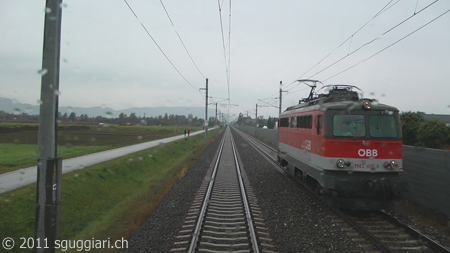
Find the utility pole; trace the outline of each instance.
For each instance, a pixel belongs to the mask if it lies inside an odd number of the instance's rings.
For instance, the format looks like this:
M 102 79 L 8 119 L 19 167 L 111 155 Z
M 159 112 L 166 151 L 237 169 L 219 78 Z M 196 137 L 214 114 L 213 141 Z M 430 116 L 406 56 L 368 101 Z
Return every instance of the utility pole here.
M 280 86 L 279 101 L 279 115 L 281 114 L 282 108 L 282 81 L 280 81 Z
M 205 122 L 204 126 L 205 134 L 205 148 L 207 144 L 207 135 L 208 131 L 207 127 L 208 123 L 208 113 L 207 115 L 208 109 L 208 78 L 206 78 L 206 89 L 205 87 L 206 92 L 205 109 Z M 201 89 L 203 89 L 202 87 Z
M 35 244 L 35 248 L 36 252 L 55 252 L 55 240 L 58 236 L 60 219 L 61 181 L 61 174 L 62 162 L 61 158 L 57 158 L 57 127 L 56 120 L 58 112 L 59 79 L 60 57 L 60 51 L 62 0 L 46 0 L 46 9 L 44 31 L 43 54 L 41 76 L 41 100 L 38 139 L 38 151 L 40 155 L 38 160 L 37 171 L 35 237 L 36 241 L 40 242 L 40 248 L 36 248 L 39 244 Z
M 256 103 L 256 127 L 258 128 L 259 127 L 258 122 L 258 106 Z
M 282 81 L 280 81 L 280 86 L 279 101 L 279 114 L 281 114 L 282 110 L 282 93 L 284 92 L 288 92 L 286 91 L 282 91 Z
M 217 108 L 217 104 L 216 102 L 216 106 L 215 117 L 215 127 L 217 124 L 217 111 L 218 113 Z

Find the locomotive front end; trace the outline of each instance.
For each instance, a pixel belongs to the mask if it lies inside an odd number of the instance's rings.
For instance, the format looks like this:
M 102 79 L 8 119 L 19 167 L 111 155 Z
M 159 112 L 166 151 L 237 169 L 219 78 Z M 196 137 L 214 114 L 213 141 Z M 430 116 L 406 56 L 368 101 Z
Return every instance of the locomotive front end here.
M 326 139 L 321 148 L 323 152 L 319 155 L 323 159 L 318 166 L 323 169 L 322 187 L 324 192 L 332 195 L 340 206 L 351 207 L 358 209 L 372 209 L 372 207 L 383 208 L 393 196 L 397 196 L 406 190 L 406 186 L 402 178 L 403 162 L 402 137 L 398 109 L 367 100 L 357 102 L 339 103 L 330 107 L 325 114 L 325 133 Z

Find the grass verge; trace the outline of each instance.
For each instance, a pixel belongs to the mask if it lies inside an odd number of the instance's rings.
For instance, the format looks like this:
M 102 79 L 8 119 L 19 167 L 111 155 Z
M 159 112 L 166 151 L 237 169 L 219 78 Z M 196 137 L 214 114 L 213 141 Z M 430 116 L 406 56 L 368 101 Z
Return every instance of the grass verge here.
M 204 135 L 199 135 L 166 144 L 144 151 L 63 175 L 61 213 L 61 227 L 60 238 L 74 240 L 93 239 L 100 240 L 107 239 L 116 240 L 122 237 L 126 238 L 146 219 L 165 196 L 184 175 L 195 160 L 203 151 L 204 147 Z M 0 238 L 12 237 L 18 243 L 21 237 L 34 237 L 35 215 L 35 184 L 0 195 Z M 214 130 L 209 133 L 210 140 L 216 136 L 219 131 Z
M 0 144 L 0 174 L 31 166 L 37 165 L 38 156 L 37 153 L 37 145 L 29 144 Z M 58 156 L 65 159 L 106 150 L 113 148 L 108 146 L 58 146 Z

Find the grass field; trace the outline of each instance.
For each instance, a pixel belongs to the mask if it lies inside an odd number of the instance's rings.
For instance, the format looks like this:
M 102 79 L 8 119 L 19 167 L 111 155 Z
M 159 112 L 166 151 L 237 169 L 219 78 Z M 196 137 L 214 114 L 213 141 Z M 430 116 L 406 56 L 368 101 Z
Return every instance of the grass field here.
M 37 152 L 37 145 L 27 144 L 0 144 L 0 174 L 26 167 L 37 165 L 37 161 L 38 157 Z M 64 157 L 65 159 L 106 150 L 112 148 L 108 146 L 63 146 L 58 148 L 58 157 Z
M 61 225 L 60 239 L 67 239 L 78 240 L 89 239 L 126 238 L 146 219 L 165 196 L 184 175 L 195 160 L 204 150 L 204 135 L 197 135 L 117 159 L 63 175 L 62 182 Z M 10 192 L 0 195 L 0 238 L 11 237 L 18 243 L 20 237 L 34 237 L 35 216 L 36 186 L 32 184 Z M 219 132 L 213 129 L 209 134 L 210 141 Z
M 64 159 L 114 148 L 160 139 L 182 134 L 185 128 L 181 127 L 132 126 L 96 125 L 62 124 L 58 128 L 57 146 L 58 156 Z M 0 123 L 0 174 L 26 167 L 36 165 L 38 157 L 37 151 L 38 129 L 38 124 L 28 123 Z M 196 131 L 200 128 L 191 128 L 192 131 Z

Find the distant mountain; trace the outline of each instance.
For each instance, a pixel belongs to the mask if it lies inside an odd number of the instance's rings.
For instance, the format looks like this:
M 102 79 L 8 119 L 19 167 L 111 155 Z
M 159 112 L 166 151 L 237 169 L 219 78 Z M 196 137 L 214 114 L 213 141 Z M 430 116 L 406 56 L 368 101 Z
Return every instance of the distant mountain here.
M 39 114 L 39 107 L 38 105 L 34 105 L 19 103 L 17 101 L 10 99 L 4 98 L 0 98 L 0 111 L 4 111 L 8 113 L 16 113 L 20 114 L 23 112 L 30 115 L 34 115 Z
M 146 117 L 155 117 L 160 115 L 164 116 L 167 112 L 168 115 L 183 115 L 187 116 L 191 114 L 195 117 L 204 119 L 205 107 L 142 107 L 138 108 L 136 107 L 117 111 L 106 107 L 91 107 L 87 108 L 79 107 L 69 107 L 65 106 L 63 107 L 59 107 L 59 112 L 69 114 L 73 112 L 78 116 L 82 114 L 86 114 L 90 117 L 110 115 L 112 112 L 112 117 L 117 118 L 121 112 L 129 115 L 135 112 L 137 116 L 144 117 L 144 113 Z M 0 111 L 4 111 L 8 113 L 15 113 L 19 114 L 24 113 L 31 115 L 39 115 L 40 106 L 20 103 L 14 100 L 6 98 L 0 98 Z M 209 109 L 208 112 L 208 117 L 215 117 L 215 110 Z

